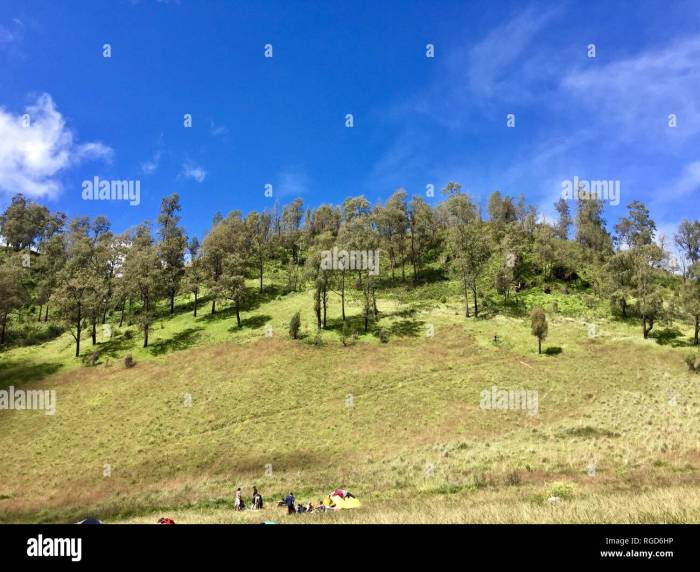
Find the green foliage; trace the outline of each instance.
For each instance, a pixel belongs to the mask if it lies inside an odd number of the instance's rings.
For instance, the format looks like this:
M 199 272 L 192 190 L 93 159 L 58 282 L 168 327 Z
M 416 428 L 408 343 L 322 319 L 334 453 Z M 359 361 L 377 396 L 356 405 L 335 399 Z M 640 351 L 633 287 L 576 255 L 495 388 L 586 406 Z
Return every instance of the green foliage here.
M 298 339 L 301 326 L 301 320 L 300 313 L 296 312 L 292 317 L 289 323 L 289 334 L 292 339 Z

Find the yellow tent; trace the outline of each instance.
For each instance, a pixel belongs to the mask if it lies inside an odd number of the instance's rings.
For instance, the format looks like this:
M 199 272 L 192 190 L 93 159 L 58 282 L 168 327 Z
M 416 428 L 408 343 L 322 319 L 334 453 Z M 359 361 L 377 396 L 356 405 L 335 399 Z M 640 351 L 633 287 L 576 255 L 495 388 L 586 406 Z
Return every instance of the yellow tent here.
M 340 509 L 349 509 L 358 508 L 362 505 L 358 498 L 344 498 L 334 495 L 330 495 L 325 498 L 323 502 L 324 506 L 329 508 Z

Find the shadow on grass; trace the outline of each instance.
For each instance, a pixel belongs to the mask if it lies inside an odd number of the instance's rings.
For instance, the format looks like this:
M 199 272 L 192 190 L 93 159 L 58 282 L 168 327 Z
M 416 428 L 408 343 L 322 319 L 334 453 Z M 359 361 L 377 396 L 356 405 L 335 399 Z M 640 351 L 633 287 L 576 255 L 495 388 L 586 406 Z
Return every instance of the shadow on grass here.
M 272 316 L 262 314 L 260 315 L 252 316 L 241 320 L 241 329 L 244 328 L 257 329 L 261 328 L 271 320 L 272 320 Z M 235 317 L 234 319 L 234 323 L 232 327 L 227 330 L 230 332 L 234 332 L 240 330 L 235 323 Z
M 669 345 L 672 347 L 689 347 L 693 345 L 693 340 L 684 338 L 682 332 L 677 328 L 672 327 L 668 328 L 660 329 L 650 333 L 650 338 L 654 339 L 659 345 Z
M 0 362 L 0 390 L 16 384 L 40 380 L 58 371 L 63 367 L 61 363 L 39 362 L 11 361 Z
M 393 323 L 387 330 L 390 336 L 405 337 L 416 337 L 419 335 L 421 327 L 426 323 L 422 320 L 401 320 Z
M 555 356 L 560 354 L 564 351 L 561 347 L 557 346 L 547 347 L 546 349 L 543 353 L 548 356 Z
M 151 355 L 161 355 L 175 351 L 187 349 L 195 344 L 198 340 L 200 336 L 199 332 L 204 329 L 200 327 L 195 328 L 189 328 L 178 333 L 168 340 L 163 340 L 152 344 L 149 348 Z

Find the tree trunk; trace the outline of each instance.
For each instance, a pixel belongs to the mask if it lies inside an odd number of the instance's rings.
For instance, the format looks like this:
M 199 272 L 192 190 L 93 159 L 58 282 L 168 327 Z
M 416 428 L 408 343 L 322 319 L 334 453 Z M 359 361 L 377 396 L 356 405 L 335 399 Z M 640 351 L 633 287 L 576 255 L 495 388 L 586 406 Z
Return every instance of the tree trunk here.
M 105 325 L 104 324 L 106 323 L 107 309 L 108 308 L 105 308 L 103 314 L 101 324 Z
M 263 280 L 264 264 L 262 260 L 260 262 L 259 274 L 259 278 L 260 286 L 259 284 L 260 293 L 264 292 L 263 291 Z
M 696 315 L 695 318 L 695 330 L 694 341 L 694 345 L 699 345 L 700 325 L 700 315 Z
M 194 299 L 194 317 L 197 317 L 197 306 L 198 296 L 196 291 L 194 294 L 195 298 Z
M 49 307 L 48 302 L 45 307 L 45 315 L 44 322 L 47 322 L 48 320 L 48 315 Z
M 542 342 L 541 338 L 538 337 L 538 353 L 541 354 L 542 352 Z
M 211 314 L 215 314 L 216 310 L 216 299 L 212 300 Z
M 412 255 L 413 277 L 413 284 L 416 285 L 417 283 L 417 269 L 415 249 L 413 232 L 411 235 L 411 251 Z
M 119 326 L 121 328 L 123 324 L 124 317 L 125 311 L 126 300 L 124 300 L 122 304 L 121 311 Z
M 326 329 L 327 319 L 326 320 L 327 312 L 327 293 L 325 289 L 324 289 L 322 298 L 323 308 L 323 328 Z
M 345 271 L 343 270 L 341 274 L 341 305 L 342 319 L 344 323 L 346 319 L 345 308 Z
M 468 318 L 470 317 L 469 309 L 468 290 L 467 286 L 465 282 L 463 282 L 464 295 L 465 303 L 465 317 Z
M 76 328 L 77 329 L 76 344 L 76 350 L 75 357 L 80 357 L 80 349 L 81 327 L 81 318 L 82 320 L 81 311 L 81 305 L 82 304 L 78 303 L 78 312 Z
M 621 303 L 621 308 L 622 316 L 623 318 L 627 318 L 627 305 L 626 301 L 623 296 Z
M 42 320 L 43 309 L 43 305 L 40 305 L 38 315 L 38 321 L 41 322 Z
M 92 320 L 92 329 L 91 333 L 92 343 L 93 346 L 96 345 L 96 324 L 97 320 L 96 316 L 93 316 Z
M 149 347 L 148 346 L 149 322 L 150 317 L 149 316 L 149 311 L 150 307 L 148 298 L 146 298 L 144 302 L 144 341 L 143 348 Z
M 6 330 L 6 326 L 8 314 L 6 312 L 3 317 L 1 334 L 0 335 L 0 345 L 4 345 L 5 341 Z
M 238 328 L 241 328 L 240 309 L 240 305 L 238 301 L 236 301 L 235 306 L 237 325 Z
M 174 307 L 175 291 L 176 290 L 172 289 L 170 295 L 170 315 L 172 316 L 174 313 Z
M 473 294 L 474 306 L 474 317 L 478 319 L 478 304 L 477 291 L 476 287 L 473 287 L 472 290 Z

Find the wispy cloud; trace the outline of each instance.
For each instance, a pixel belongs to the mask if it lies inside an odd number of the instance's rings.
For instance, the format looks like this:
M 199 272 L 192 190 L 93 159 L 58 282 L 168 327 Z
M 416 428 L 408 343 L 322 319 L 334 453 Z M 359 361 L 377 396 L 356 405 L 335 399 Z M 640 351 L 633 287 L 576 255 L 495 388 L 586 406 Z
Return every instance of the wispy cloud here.
M 220 136 L 228 134 L 228 128 L 223 125 L 219 125 L 215 124 L 213 120 L 210 123 L 210 134 L 214 136 Z
M 662 135 L 670 144 L 674 141 L 683 142 L 689 137 L 700 133 L 700 106 L 696 103 L 700 89 L 700 35 L 685 38 L 663 47 L 648 49 L 634 56 L 612 62 L 605 65 L 591 65 L 568 74 L 562 81 L 562 87 L 567 96 L 576 98 L 581 105 L 591 111 L 589 117 L 607 125 L 610 136 L 620 137 L 637 142 L 655 140 Z M 676 114 L 678 124 L 676 128 L 669 127 L 668 114 Z
M 0 45 L 14 43 L 23 39 L 25 26 L 21 20 L 15 17 L 10 24 L 0 24 Z
M 280 198 L 285 197 L 297 197 L 305 194 L 308 190 L 308 176 L 299 168 L 289 168 L 280 173 L 277 184 L 273 188 L 273 195 Z
M 188 161 L 183 164 L 182 171 L 182 176 L 189 179 L 192 179 L 198 183 L 202 183 L 206 179 L 207 171 L 202 167 Z
M 144 174 L 151 174 L 155 173 L 158 169 L 160 164 L 162 153 L 161 151 L 156 151 L 151 159 L 147 161 L 141 163 L 141 169 Z
M 101 159 L 109 161 L 113 155 L 113 149 L 100 142 L 76 143 L 74 133 L 67 128 L 63 116 L 56 108 L 50 95 L 44 93 L 25 109 L 24 113 L 14 114 L 0 107 L 0 191 L 7 193 L 21 192 L 33 197 L 55 196 L 61 191 L 62 185 L 59 177 L 62 172 L 84 160 Z

